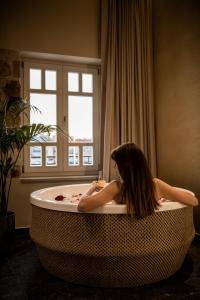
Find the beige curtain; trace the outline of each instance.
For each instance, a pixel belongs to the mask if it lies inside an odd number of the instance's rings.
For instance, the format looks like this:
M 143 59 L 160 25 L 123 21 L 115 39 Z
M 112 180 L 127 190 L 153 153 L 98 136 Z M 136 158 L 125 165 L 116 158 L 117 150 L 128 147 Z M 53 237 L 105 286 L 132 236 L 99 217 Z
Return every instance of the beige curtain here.
M 152 46 L 152 5 L 151 0 L 102 0 L 101 3 L 101 46 L 102 68 L 102 89 L 103 129 L 104 133 L 103 150 L 103 173 L 107 180 L 109 180 L 115 177 L 110 157 L 111 150 L 117 146 L 125 142 L 134 142 L 144 151 L 153 175 L 156 175 L 155 141 L 154 120 L 153 81 Z

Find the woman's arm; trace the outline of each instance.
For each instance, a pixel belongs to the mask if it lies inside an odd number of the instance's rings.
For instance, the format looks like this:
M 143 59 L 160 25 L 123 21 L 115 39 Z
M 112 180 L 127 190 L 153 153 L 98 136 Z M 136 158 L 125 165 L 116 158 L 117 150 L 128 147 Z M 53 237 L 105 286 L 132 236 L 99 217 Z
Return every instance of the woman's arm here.
M 158 189 L 158 193 L 160 197 L 173 201 L 175 201 L 191 206 L 197 206 L 198 204 L 198 199 L 190 193 L 186 191 L 180 190 L 175 187 L 171 186 L 163 181 L 157 178 L 153 180 L 157 183 Z
M 115 198 L 120 191 L 118 185 L 116 181 L 113 181 L 108 184 L 102 189 L 97 193 L 93 194 L 93 193 L 97 188 L 98 190 L 98 184 L 94 182 L 92 183 L 90 188 L 89 189 L 80 199 L 80 201 L 78 205 L 78 210 L 82 212 L 86 212 L 94 209 L 105 204 L 105 203 L 109 202 Z

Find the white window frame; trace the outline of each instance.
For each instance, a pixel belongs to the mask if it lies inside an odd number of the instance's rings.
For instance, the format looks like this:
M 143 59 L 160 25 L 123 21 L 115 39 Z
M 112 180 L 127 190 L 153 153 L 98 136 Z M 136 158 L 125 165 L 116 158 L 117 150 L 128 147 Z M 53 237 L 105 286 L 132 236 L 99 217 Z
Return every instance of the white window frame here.
M 60 134 L 57 134 L 57 166 L 45 166 L 45 154 L 43 154 L 43 167 L 30 167 L 30 153 L 29 146 L 26 146 L 24 150 L 24 174 L 27 176 L 60 176 L 93 175 L 98 173 L 100 162 L 100 155 L 99 151 L 100 147 L 100 89 L 99 66 L 93 65 L 62 63 L 54 61 L 47 62 L 39 60 L 28 60 L 24 59 L 24 71 L 23 75 L 24 97 L 29 100 L 30 96 L 30 92 L 50 94 L 57 94 L 57 125 L 63 129 L 67 134 L 68 128 L 68 120 L 67 103 L 68 95 L 76 95 L 93 96 L 93 143 L 68 143 L 68 138 Z M 87 93 L 67 92 L 67 72 L 89 73 L 93 75 L 93 93 Z M 68 156 L 67 150 L 68 146 L 79 146 L 80 151 L 79 156 L 80 160 L 82 160 L 82 146 L 88 146 L 93 146 L 94 164 L 91 166 L 68 166 Z M 38 90 L 38 89 L 33 90 L 29 89 L 29 72 L 30 68 L 43 70 L 42 73 L 42 89 Z M 46 91 L 44 88 L 45 81 L 44 74 L 44 70 L 57 70 L 57 91 Z M 44 152 L 45 146 L 55 145 L 55 143 L 48 142 L 41 145 Z M 28 123 L 27 122 L 24 117 L 24 123 Z M 35 146 L 40 144 L 33 143 Z M 81 87 L 81 82 L 79 82 L 79 86 Z

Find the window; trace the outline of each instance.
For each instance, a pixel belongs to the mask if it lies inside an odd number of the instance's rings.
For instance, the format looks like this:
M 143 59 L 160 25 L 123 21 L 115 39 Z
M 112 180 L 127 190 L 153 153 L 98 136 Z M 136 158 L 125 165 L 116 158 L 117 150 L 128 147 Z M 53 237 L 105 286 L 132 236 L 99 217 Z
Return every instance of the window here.
M 30 124 L 37 123 L 42 123 L 46 125 L 58 125 L 68 135 L 64 136 L 55 130 L 50 136 L 44 134 L 39 136 L 37 141 L 33 141 L 26 147 L 24 155 L 24 167 L 25 173 L 33 173 L 41 175 L 41 173 L 56 174 L 54 173 L 74 175 L 94 174 L 98 171 L 99 159 L 99 138 L 100 134 L 99 125 L 99 117 L 100 107 L 99 98 L 98 67 L 94 66 L 86 67 L 88 66 L 63 65 L 54 63 L 50 64 L 46 64 L 38 62 L 30 62 L 26 61 L 24 64 L 24 97 L 27 98 L 31 105 L 36 107 L 42 112 L 40 113 L 31 109 L 29 120 Z

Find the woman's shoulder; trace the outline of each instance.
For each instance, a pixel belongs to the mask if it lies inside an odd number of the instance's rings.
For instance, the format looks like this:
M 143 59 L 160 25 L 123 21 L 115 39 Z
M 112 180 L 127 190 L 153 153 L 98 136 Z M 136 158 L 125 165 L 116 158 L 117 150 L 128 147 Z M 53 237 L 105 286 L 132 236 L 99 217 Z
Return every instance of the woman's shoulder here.
M 161 181 L 157 178 L 153 178 L 153 182 L 156 189 L 160 188 L 159 187 L 159 181 Z
M 173 187 L 164 181 L 158 178 L 153 178 L 153 183 L 154 181 L 155 186 L 158 186 L 158 188 L 163 189 L 168 189 L 173 188 Z
M 115 199 L 120 193 L 121 195 L 121 185 L 119 180 L 113 180 L 106 184 L 106 185 L 102 190 L 101 192 L 105 194 L 106 197 L 110 197 L 111 194 L 112 199 Z
M 167 185 L 165 182 L 158 178 L 153 178 L 154 185 L 158 188 L 162 187 L 163 185 Z
M 153 178 L 154 185 L 155 184 L 159 184 L 160 181 L 162 181 L 158 178 Z
M 155 189 L 155 196 L 157 201 L 158 201 L 162 198 L 162 194 L 160 190 L 160 182 L 161 180 L 157 178 L 153 178 L 153 181 Z
M 112 180 L 110 183 L 111 188 L 113 196 L 113 201 L 115 201 L 115 203 L 119 203 L 117 204 L 121 203 L 122 198 L 121 195 L 121 187 L 122 189 L 121 185 L 122 185 L 120 180 L 119 179 L 117 180 Z
M 107 182 L 107 187 L 109 187 L 119 191 L 121 188 L 121 184 L 120 180 L 114 180 L 110 181 L 108 184 Z

